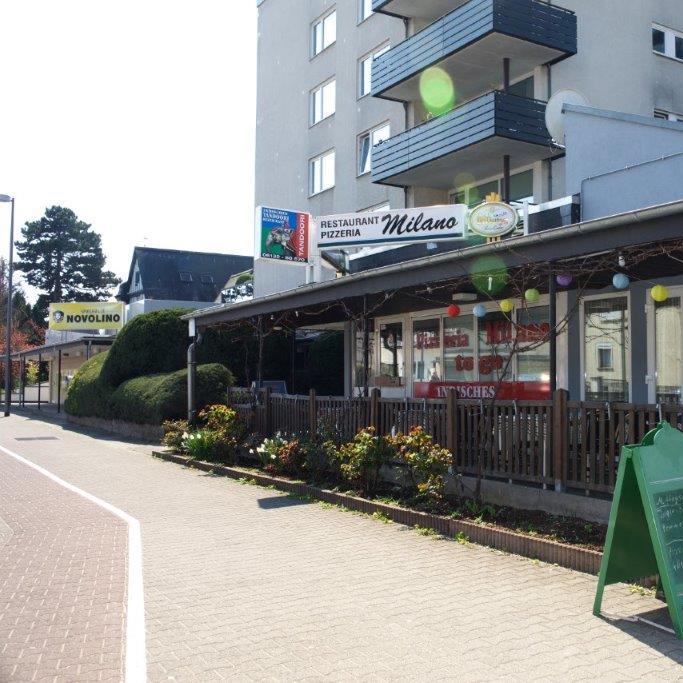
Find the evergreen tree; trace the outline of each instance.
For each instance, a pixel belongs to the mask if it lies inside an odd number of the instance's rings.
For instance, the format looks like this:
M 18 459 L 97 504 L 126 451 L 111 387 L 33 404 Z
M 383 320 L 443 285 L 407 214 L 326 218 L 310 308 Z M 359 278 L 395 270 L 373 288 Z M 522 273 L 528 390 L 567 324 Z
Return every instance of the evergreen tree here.
M 49 303 L 67 301 L 100 301 L 109 298 L 112 289 L 119 281 L 112 272 L 104 270 L 105 262 L 100 235 L 91 229 L 91 225 L 79 220 L 75 213 L 67 208 L 55 206 L 47 209 L 44 216 L 37 221 L 27 222 L 22 229 L 22 239 L 16 243 L 19 259 L 15 269 L 23 272 L 27 283 L 41 292 L 36 305 L 37 310 L 44 318 Z

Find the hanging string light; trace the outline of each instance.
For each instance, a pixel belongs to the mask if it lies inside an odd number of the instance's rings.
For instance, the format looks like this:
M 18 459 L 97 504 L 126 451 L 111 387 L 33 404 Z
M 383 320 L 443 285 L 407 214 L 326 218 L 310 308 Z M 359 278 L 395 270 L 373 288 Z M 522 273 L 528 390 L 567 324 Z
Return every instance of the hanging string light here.
M 506 314 L 511 312 L 514 308 L 514 301 L 511 299 L 505 299 L 500 302 L 500 309 Z

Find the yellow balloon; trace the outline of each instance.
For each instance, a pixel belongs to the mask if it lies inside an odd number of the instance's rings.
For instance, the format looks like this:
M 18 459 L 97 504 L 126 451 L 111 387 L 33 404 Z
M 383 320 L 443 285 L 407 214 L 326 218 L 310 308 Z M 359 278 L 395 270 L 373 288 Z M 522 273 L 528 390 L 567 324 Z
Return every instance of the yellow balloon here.
M 501 310 L 505 313 L 507 313 L 511 312 L 514 308 L 514 302 L 510 299 L 505 299 L 500 302 L 500 306 Z
M 661 285 L 657 285 L 652 288 L 650 293 L 653 300 L 660 303 L 666 301 L 668 298 L 668 290 L 665 286 Z

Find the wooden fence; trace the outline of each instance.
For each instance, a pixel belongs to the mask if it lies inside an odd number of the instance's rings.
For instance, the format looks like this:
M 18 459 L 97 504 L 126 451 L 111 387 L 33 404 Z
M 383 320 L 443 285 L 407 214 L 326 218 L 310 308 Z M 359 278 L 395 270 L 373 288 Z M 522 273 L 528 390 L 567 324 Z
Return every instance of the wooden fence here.
M 646 432 L 663 419 L 678 429 L 683 429 L 683 407 L 676 405 L 643 405 L 568 401 L 566 390 L 558 390 L 549 401 L 498 401 L 492 406 L 481 401 L 459 399 L 453 389 L 445 399 L 393 399 L 381 397 L 379 390 L 374 388 L 369 397 L 352 398 L 318 397 L 313 391 L 307 396 L 276 395 L 265 389 L 254 404 L 234 405 L 255 433 L 268 437 L 279 432 L 286 435 L 303 435 L 316 434 L 342 441 L 350 440 L 361 427 L 374 426 L 378 434 L 386 435 L 409 431 L 413 427 L 419 426 L 454 453 L 458 471 L 471 475 L 481 474 L 485 477 L 591 493 L 611 493 L 614 487 L 619 456 L 622 445 L 639 443 Z

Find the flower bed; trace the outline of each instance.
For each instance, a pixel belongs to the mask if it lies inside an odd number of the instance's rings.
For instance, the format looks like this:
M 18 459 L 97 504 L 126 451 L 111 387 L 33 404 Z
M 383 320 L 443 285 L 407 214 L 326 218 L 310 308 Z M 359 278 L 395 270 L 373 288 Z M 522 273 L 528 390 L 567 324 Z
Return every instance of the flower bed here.
M 546 513 L 478 503 L 470 499 L 445 495 L 445 475 L 455 476 L 452 454 L 437 444 L 419 427 L 406 434 L 385 437 L 377 436 L 371 428 L 361 429 L 350 443 L 337 443 L 320 433 L 311 440 L 280 435 L 261 441 L 245 438 L 245 430 L 234 410 L 223 406 L 209 406 L 201 415 L 201 427 L 189 432 L 185 423 L 167 423 L 164 443 L 176 453 L 165 457 L 232 476 L 250 476 L 287 491 L 305 491 L 305 495 L 329 501 L 331 496 L 342 506 L 353 500 L 357 510 L 386 513 L 393 521 L 422 526 L 451 535 L 466 534 L 472 541 L 585 571 L 597 572 L 606 526 L 573 518 L 557 517 Z M 263 473 L 234 467 L 237 462 L 258 464 Z M 384 475 L 389 468 L 393 471 L 393 484 Z

